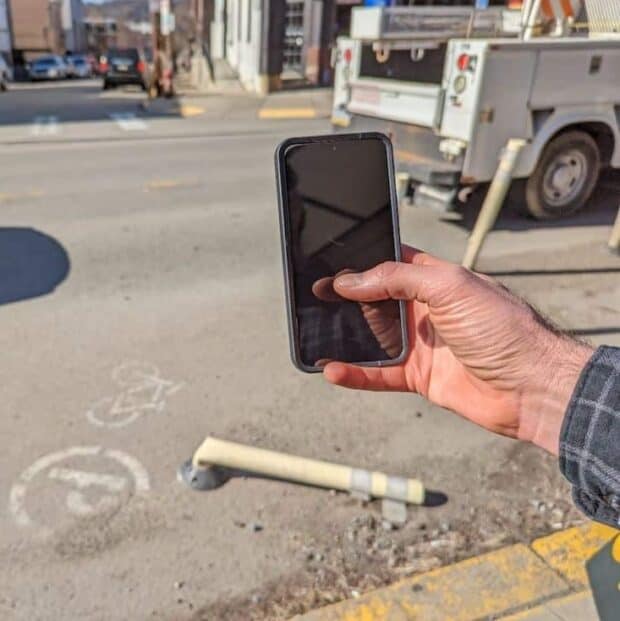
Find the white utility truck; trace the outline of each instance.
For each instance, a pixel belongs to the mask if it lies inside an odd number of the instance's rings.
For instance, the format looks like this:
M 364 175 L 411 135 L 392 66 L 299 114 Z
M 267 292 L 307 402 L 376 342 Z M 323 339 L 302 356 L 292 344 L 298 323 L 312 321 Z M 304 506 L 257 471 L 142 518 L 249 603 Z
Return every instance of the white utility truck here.
M 397 7 L 352 9 L 351 37 L 339 39 L 336 54 L 333 126 L 348 131 L 380 130 L 392 137 L 400 178 L 407 178 L 415 203 L 453 208 L 459 190 L 492 180 L 503 148 L 509 139 L 527 140 L 513 176 L 525 181 L 525 204 L 529 213 L 538 218 L 554 218 L 576 212 L 586 204 L 598 180 L 601 166 L 620 168 L 620 0 L 526 0 L 522 9 L 514 10 L 494 7 L 477 11 L 469 7 Z

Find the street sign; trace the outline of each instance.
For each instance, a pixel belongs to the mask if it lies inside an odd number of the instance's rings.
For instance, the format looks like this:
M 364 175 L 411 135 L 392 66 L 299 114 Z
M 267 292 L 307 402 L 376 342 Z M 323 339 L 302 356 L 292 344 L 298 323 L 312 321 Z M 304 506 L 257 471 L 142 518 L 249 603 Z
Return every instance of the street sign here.
M 161 27 L 160 25 L 161 34 L 165 36 L 169 35 L 174 29 L 174 15 L 171 11 L 170 0 L 160 0 L 160 19 Z
M 485 10 L 489 8 L 489 0 L 476 0 L 475 6 L 476 10 Z
M 171 34 L 175 29 L 175 15 L 171 13 L 166 14 L 162 13 L 160 18 L 161 24 L 161 34 L 165 36 Z

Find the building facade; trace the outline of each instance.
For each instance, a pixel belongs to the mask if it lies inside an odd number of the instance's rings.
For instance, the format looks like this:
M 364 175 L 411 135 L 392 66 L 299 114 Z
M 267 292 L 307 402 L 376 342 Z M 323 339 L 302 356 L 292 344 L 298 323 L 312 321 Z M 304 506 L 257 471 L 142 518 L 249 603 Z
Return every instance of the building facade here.
M 9 8 L 7 0 L 0 0 L 0 53 L 6 60 L 10 60 L 12 45 L 12 41 L 11 22 L 9 14 Z
M 238 75 L 241 82 L 250 91 L 265 92 L 280 88 L 283 83 L 302 82 L 313 84 L 328 84 L 331 80 L 331 69 L 329 61 L 331 46 L 339 34 L 344 34 L 348 25 L 351 7 L 360 4 L 360 0 L 215 0 L 212 23 L 210 29 L 210 45 L 213 58 L 225 58 Z
M 61 7 L 61 23 L 64 46 L 66 51 L 78 52 L 85 50 L 85 33 L 83 21 L 84 20 L 82 0 L 62 0 Z
M 3 0 L 7 3 L 12 33 L 12 57 L 15 64 L 19 66 L 38 55 L 46 53 L 62 53 L 83 51 L 85 44 L 85 38 L 83 25 L 82 0 Z

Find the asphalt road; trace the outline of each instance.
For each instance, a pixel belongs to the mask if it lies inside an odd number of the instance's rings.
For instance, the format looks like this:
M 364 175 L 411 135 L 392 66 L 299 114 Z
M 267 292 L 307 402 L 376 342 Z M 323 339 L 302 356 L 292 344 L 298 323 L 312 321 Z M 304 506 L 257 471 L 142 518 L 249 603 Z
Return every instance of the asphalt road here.
M 414 396 L 353 393 L 327 386 L 319 377 L 299 374 L 288 359 L 272 161 L 274 145 L 288 135 L 326 131 L 326 120 L 257 121 L 258 99 L 214 97 L 180 105 L 168 102 L 144 108 L 141 92 L 101 93 L 96 82 L 16 88 L 0 97 L 0 347 L 4 355 L 0 371 L 0 619 L 38 620 L 248 619 L 286 614 L 397 577 L 399 570 L 425 558 L 431 566 L 578 520 L 553 460 L 510 441 L 494 437 Z M 617 202 L 617 181 L 610 176 L 586 215 L 558 225 L 541 227 L 508 212 L 486 245 L 480 267 L 500 275 L 565 327 L 574 328 L 597 342 L 620 343 L 620 260 L 606 253 L 605 242 Z M 376 529 L 362 542 L 359 525 L 379 516 L 379 507 L 327 492 L 267 481 L 234 479 L 213 493 L 194 493 L 176 481 L 176 470 L 207 434 L 289 452 L 418 477 L 448 497 L 442 506 L 410 509 L 410 522 L 397 533 Z M 404 207 L 402 215 L 403 239 L 448 258 L 458 259 L 464 248 L 473 206 L 462 220 Z

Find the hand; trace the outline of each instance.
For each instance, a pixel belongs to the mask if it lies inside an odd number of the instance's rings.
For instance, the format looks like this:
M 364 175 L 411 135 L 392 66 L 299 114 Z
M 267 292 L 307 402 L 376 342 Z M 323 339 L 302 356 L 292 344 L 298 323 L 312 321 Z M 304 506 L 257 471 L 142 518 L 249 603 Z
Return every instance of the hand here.
M 400 309 L 398 303 L 390 300 L 376 302 L 359 302 L 359 307 L 366 322 L 381 348 L 392 358 L 398 357 L 402 351 L 402 333 Z M 353 270 L 346 269 L 339 272 L 333 277 L 324 277 L 316 281 L 312 287 L 312 292 L 320 301 L 338 303 L 344 300 L 334 289 L 334 280 L 344 274 L 353 273 Z M 328 360 L 320 360 L 321 365 L 327 364 Z
M 494 432 L 533 442 L 557 455 L 561 423 L 577 379 L 592 353 L 592 349 L 554 330 L 530 306 L 493 280 L 410 248 L 404 248 L 404 263 L 386 262 L 362 274 L 343 274 L 334 279 L 334 291 L 340 296 L 363 304 L 389 299 L 406 300 L 409 338 L 409 352 L 404 364 L 388 367 L 363 367 L 337 362 L 329 362 L 323 371 L 326 379 L 332 383 L 351 388 L 417 392 L 440 406 L 445 407 Z

